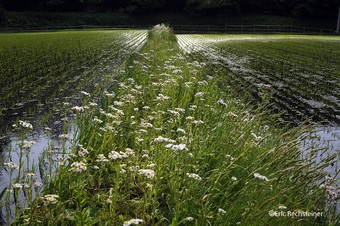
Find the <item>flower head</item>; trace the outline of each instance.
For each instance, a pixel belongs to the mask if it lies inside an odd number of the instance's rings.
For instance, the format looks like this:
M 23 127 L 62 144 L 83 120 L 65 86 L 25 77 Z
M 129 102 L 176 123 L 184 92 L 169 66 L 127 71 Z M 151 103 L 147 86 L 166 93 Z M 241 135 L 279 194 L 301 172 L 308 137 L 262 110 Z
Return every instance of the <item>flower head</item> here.
M 69 170 L 73 172 L 79 172 L 88 170 L 87 169 L 87 167 L 85 163 L 81 161 L 79 162 L 73 162 L 71 165 L 72 168 Z
M 196 180 L 201 181 L 202 179 L 198 174 L 192 173 L 186 173 L 186 175 L 190 178 L 192 178 Z
M 150 179 L 153 179 L 155 175 L 155 171 L 150 169 L 140 169 L 138 172 L 139 174 L 144 176 Z
M 11 169 L 17 169 L 20 167 L 13 162 L 6 162 L 8 163 L 4 163 L 4 165 Z
M 224 209 L 220 208 L 218 209 L 218 213 L 225 214 L 226 212 Z
M 103 155 L 105 154 L 98 154 L 98 156 L 96 162 L 108 162 L 109 160 Z
M 254 177 L 265 181 L 269 181 L 269 179 L 265 176 L 261 175 L 258 173 L 254 173 Z
M 131 219 L 129 220 L 124 222 L 123 225 L 124 226 L 129 226 L 135 224 L 133 225 L 138 225 L 138 224 L 143 222 L 143 220 L 142 219 L 134 218 L 135 219 Z
M 59 196 L 54 194 L 47 194 L 49 195 L 45 195 L 44 198 L 46 202 L 46 204 L 56 204 L 58 201 Z
M 19 125 L 20 127 L 29 129 L 33 130 L 33 127 L 31 123 L 25 121 L 19 120 Z M 16 127 L 16 125 L 12 125 L 15 127 Z

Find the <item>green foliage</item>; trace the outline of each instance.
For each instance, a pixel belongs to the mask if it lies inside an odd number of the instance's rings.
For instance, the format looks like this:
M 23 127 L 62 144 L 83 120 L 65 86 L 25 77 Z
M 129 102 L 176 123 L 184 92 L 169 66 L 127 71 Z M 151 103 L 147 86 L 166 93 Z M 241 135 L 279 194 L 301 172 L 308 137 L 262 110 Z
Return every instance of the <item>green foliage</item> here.
M 313 159 L 301 159 L 298 138 L 310 128 L 299 127 L 289 130 L 275 127 L 275 116 L 269 117 L 261 106 L 254 111 L 238 96 L 238 92 L 229 87 L 226 78 L 231 73 L 217 67 L 205 51 L 194 51 L 185 55 L 178 46 L 176 38 L 166 25 L 158 25 L 149 32 L 148 41 L 140 52 L 131 55 L 125 66 L 115 77 L 117 81 L 98 104 L 84 103 L 83 107 L 77 108 L 77 125 L 78 131 L 67 162 L 59 168 L 55 178 L 45 189 L 45 196 L 40 198 L 22 213 L 16 221 L 17 225 L 27 222 L 34 225 L 128 225 L 134 222 L 144 225 L 271 225 L 321 225 L 327 222 L 327 217 L 309 218 L 272 217 L 267 213 L 271 210 L 278 211 L 285 208 L 291 211 L 306 211 L 323 212 L 325 208 L 325 198 L 317 183 L 325 177 L 321 170 L 328 164 L 318 166 Z M 49 201 L 51 195 L 58 200 Z
M 61 84 L 77 84 L 64 88 L 78 92 L 82 91 L 82 106 L 69 106 L 75 115 L 76 125 L 75 133 L 67 147 L 64 139 L 60 145 L 64 148 L 63 157 L 56 159 L 52 158 L 53 147 L 48 148 L 39 162 L 40 174 L 45 176 L 43 194 L 32 200 L 32 186 L 21 191 L 27 195 L 30 205 L 22 209 L 16 197 L 16 218 L 13 225 L 122 225 L 137 223 L 145 225 L 325 225 L 329 222 L 338 223 L 328 211 L 334 206 L 325 198 L 326 190 L 318 186 L 325 180 L 323 169 L 334 162 L 334 156 L 327 158 L 319 165 L 314 158 L 301 159 L 300 146 L 300 137 L 310 131 L 310 127 L 300 126 L 291 129 L 277 125 L 278 115 L 272 115 L 265 110 L 271 95 L 269 90 L 262 89 L 261 103 L 255 107 L 249 104 L 244 96 L 254 91 L 255 87 L 248 78 L 253 70 L 240 70 L 245 67 L 276 75 L 281 72 L 294 73 L 284 66 L 291 64 L 271 64 L 269 60 L 282 60 L 280 50 L 290 54 L 290 62 L 302 66 L 308 63 L 308 70 L 316 70 L 312 64 L 321 65 L 328 61 L 327 67 L 338 71 L 338 49 L 326 60 L 311 58 L 310 50 L 315 49 L 315 55 L 326 57 L 327 48 L 312 48 L 320 44 L 334 46 L 336 37 L 297 36 L 309 40 L 289 41 L 292 36 L 279 36 L 285 40 L 260 37 L 235 35 L 197 36 L 175 36 L 168 26 L 161 24 L 149 31 L 146 43 L 146 31 L 97 31 L 15 34 L 1 36 L 1 63 L 14 68 L 19 74 L 5 70 L 7 76 L 0 81 L 9 84 L 19 81 L 11 90 L 29 84 L 35 93 L 40 93 L 33 77 L 39 72 L 46 76 L 46 80 L 66 77 Z M 323 217 L 273 217 L 268 214 L 272 211 L 309 212 L 323 212 Z M 20 175 L 15 182 L 27 181 L 27 172 L 20 161 Z M 44 172 L 45 159 L 48 165 L 59 164 L 55 172 Z M 13 193 L 5 191 L 0 197 L 12 197 Z M 93 81 L 98 85 L 94 89 L 86 89 Z M 258 57 L 267 55 L 272 57 L 255 61 Z M 29 59 L 30 67 L 26 67 L 25 59 Z M 16 189 L 14 195 L 20 192 L 21 188 Z M 322 41 L 311 41 L 319 37 Z M 66 149 L 71 152 L 66 157 Z M 15 165 L 10 170 L 18 170 Z M 273 49 L 279 49 L 276 55 Z M 53 80 L 53 86 L 59 84 Z

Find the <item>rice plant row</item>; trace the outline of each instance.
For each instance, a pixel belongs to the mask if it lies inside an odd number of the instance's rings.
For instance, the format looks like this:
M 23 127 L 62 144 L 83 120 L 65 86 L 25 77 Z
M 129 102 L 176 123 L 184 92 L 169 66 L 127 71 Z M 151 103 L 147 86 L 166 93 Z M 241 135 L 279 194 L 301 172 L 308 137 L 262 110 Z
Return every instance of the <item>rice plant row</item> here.
M 5 124 L 8 118 L 17 118 L 26 113 L 46 110 L 61 104 L 77 98 L 75 95 L 80 93 L 80 91 L 91 92 L 107 83 L 107 76 L 114 77 L 112 68 L 116 67 L 124 62 L 131 53 L 139 49 L 145 40 L 146 36 L 146 31 L 84 31 L 82 32 L 31 33 L 25 34 L 4 34 L 0 36 L 0 84 L 1 88 L 0 95 L 0 108 L 5 119 L 1 121 Z M 5 126 L 2 126 L 2 133 L 4 133 Z
M 248 94 L 260 103 L 265 96 L 267 102 L 272 104 L 277 113 L 284 110 L 286 119 L 297 124 L 309 118 L 319 121 L 325 121 L 338 122 L 340 118 L 340 111 L 339 80 L 340 76 L 339 55 L 340 39 L 335 36 L 286 36 L 274 35 L 236 36 L 232 37 L 220 35 L 179 35 L 178 38 L 182 48 L 196 58 L 209 58 L 212 65 L 215 65 L 215 70 L 223 71 L 228 79 L 239 86 L 237 87 L 245 90 L 244 95 Z

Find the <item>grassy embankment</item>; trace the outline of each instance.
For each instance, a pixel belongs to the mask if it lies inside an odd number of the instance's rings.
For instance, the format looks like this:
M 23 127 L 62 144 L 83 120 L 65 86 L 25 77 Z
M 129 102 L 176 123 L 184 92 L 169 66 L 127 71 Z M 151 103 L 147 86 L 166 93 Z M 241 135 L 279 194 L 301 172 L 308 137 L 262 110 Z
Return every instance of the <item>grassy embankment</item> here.
M 17 222 L 35 225 L 128 225 L 135 223 L 147 225 L 326 225 L 324 190 L 319 188 L 316 181 L 323 180 L 323 175 L 318 174 L 312 162 L 300 160 L 298 137 L 305 131 L 300 127 L 289 131 L 275 127 L 261 109 L 254 112 L 238 98 L 233 90 L 227 87 L 218 75 L 212 74 L 205 62 L 193 61 L 182 53 L 177 44 L 175 36 L 164 27 L 150 31 L 148 42 L 139 53 L 132 56 L 114 87 L 100 103 L 87 103 L 81 107 L 74 108 L 78 113 L 78 126 L 77 141 L 68 160 L 60 167 L 52 183 L 45 187 L 45 196 L 37 199 L 23 214 Z M 323 217 L 272 217 L 268 214 L 270 210 L 276 211 L 315 212 L 324 212 Z

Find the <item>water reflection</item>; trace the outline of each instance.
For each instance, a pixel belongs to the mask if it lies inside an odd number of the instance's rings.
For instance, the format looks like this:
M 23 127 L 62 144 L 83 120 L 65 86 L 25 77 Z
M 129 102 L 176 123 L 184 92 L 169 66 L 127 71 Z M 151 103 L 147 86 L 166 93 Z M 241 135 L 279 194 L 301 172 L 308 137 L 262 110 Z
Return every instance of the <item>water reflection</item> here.
M 321 163 L 325 161 L 325 159 L 332 158 L 332 164 L 329 164 L 324 170 L 329 176 L 320 182 L 320 186 L 324 187 L 330 184 L 326 184 L 331 182 L 332 189 L 326 189 L 327 196 L 333 195 L 331 196 L 336 199 L 338 196 L 340 191 L 338 189 L 340 186 L 340 177 L 339 173 L 340 165 L 340 126 L 316 126 L 314 131 L 309 133 L 303 141 L 301 149 L 303 154 L 302 154 L 304 158 L 311 158 L 315 159 L 316 163 Z M 340 214 L 340 201 L 337 199 L 337 213 Z M 315 149 L 317 151 L 311 151 Z M 334 193 L 335 194 L 329 194 Z
M 14 218 L 17 211 L 15 203 L 17 202 L 21 203 L 21 208 L 25 208 L 32 200 L 39 195 L 43 185 L 48 184 L 60 161 L 64 159 L 71 146 L 74 123 L 68 123 L 68 130 L 64 131 L 66 127 L 61 125 L 50 128 L 42 128 L 38 126 L 34 131 L 27 132 L 23 133 L 19 132 L 12 132 L 8 133 L 8 143 L 2 145 L 0 175 L 0 191 L 6 191 L 2 201 L 8 204 L 3 205 L 0 212 L 0 224 L 9 224 Z M 68 140 L 60 137 L 66 133 L 68 134 Z M 9 164 L 13 164 L 18 167 L 8 167 Z

